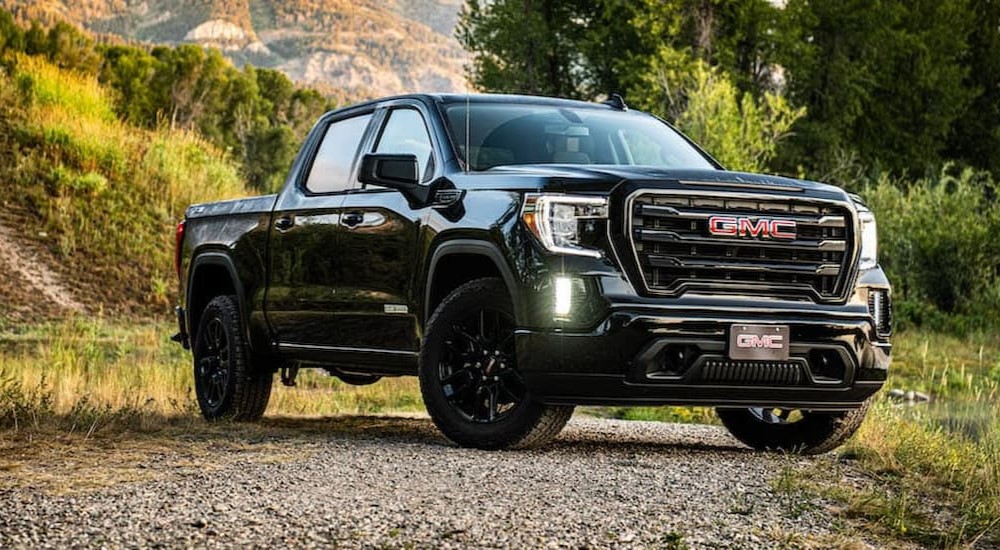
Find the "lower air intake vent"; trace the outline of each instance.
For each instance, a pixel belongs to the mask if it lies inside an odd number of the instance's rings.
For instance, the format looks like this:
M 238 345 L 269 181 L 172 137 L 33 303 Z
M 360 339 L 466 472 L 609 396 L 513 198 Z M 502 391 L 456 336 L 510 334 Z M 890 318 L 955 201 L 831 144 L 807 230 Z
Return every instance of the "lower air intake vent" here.
M 801 364 L 790 362 L 768 362 L 736 361 L 724 359 L 706 361 L 702 367 L 700 374 L 701 381 L 708 383 L 726 383 L 760 385 L 776 385 L 781 386 L 802 384 L 805 379 Z

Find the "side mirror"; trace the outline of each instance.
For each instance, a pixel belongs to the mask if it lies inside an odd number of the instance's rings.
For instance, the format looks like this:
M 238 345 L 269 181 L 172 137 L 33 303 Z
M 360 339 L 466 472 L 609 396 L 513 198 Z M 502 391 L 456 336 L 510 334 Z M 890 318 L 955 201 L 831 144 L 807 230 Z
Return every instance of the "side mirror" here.
M 433 191 L 437 187 L 434 182 L 427 185 L 420 185 L 419 163 L 415 154 L 365 154 L 362 159 L 358 179 L 361 183 L 375 185 L 400 191 L 413 206 L 426 206 Z

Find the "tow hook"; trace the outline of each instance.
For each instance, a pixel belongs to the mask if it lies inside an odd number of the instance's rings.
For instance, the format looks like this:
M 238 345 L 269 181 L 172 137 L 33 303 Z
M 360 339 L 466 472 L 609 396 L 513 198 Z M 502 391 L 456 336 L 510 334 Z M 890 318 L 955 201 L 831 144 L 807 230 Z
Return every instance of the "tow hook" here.
M 280 371 L 281 383 L 288 387 L 296 387 L 296 380 L 299 369 L 298 365 L 293 365 L 291 366 L 285 366 L 281 367 Z

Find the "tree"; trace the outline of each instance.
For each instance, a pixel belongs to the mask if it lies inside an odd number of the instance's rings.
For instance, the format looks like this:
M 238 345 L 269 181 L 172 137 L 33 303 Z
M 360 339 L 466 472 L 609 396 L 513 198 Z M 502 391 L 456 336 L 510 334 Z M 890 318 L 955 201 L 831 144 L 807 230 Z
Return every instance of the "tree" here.
M 589 8 L 593 5 L 587 0 L 576 2 L 568 0 L 498 0 L 482 4 L 477 0 L 469 0 L 462 8 L 457 34 L 458 41 L 473 55 L 469 71 L 471 84 L 485 91 L 496 92 L 512 92 L 578 98 L 585 95 L 587 76 L 579 46 L 583 38 L 581 21 L 576 17 L 579 10 Z
M 842 2 L 812 2 L 808 0 L 789 0 L 782 29 L 781 65 L 786 69 L 790 96 L 794 104 L 806 107 L 810 115 L 798 124 L 786 168 L 796 161 L 828 173 L 846 151 L 868 166 L 884 168 L 896 173 L 921 172 L 939 164 L 953 124 L 969 105 L 972 95 L 963 81 L 969 71 L 964 64 L 971 19 L 966 0 L 846 0 Z
M 949 157 L 962 160 L 972 166 L 990 171 L 1000 180 L 1000 0 L 971 0 L 971 8 L 974 14 L 972 31 L 969 35 L 967 61 L 968 71 L 964 85 L 975 94 L 969 106 L 953 126 L 953 133 L 947 149 Z
M 787 136 L 792 125 L 805 114 L 805 109 L 794 109 L 779 95 L 767 91 L 759 101 L 748 92 L 739 92 L 736 86 L 720 71 L 708 68 L 702 61 L 696 65 L 689 87 L 685 109 L 677 119 L 677 126 L 718 159 L 727 169 L 751 172 L 764 171 L 777 152 L 778 144 Z

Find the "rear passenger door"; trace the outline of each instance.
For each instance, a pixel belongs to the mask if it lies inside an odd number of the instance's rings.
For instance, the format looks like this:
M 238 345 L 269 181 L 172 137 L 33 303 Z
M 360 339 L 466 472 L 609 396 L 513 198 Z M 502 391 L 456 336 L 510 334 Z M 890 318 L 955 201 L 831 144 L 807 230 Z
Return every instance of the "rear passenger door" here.
M 367 130 L 373 118 L 373 110 L 351 113 L 322 122 L 306 145 L 309 151 L 292 182 L 286 186 L 278 200 L 272 219 L 269 250 L 270 278 L 265 305 L 266 315 L 280 345 L 293 352 L 296 348 L 320 350 L 339 344 L 343 339 L 337 317 L 339 279 L 344 269 L 341 256 L 337 253 L 343 202 L 348 192 L 353 188 L 359 151 L 364 147 Z
M 419 312 L 416 293 L 418 241 L 427 207 L 411 205 L 400 191 L 373 186 L 369 186 L 349 192 L 342 206 L 343 214 L 339 254 L 344 259 L 345 267 L 337 293 L 345 298 L 340 310 L 343 346 L 391 352 L 416 352 L 419 348 L 416 316 Z M 425 113 L 418 104 L 396 104 L 386 111 L 374 140 L 366 152 L 416 155 L 424 184 L 430 183 L 439 173 L 438 158 Z

